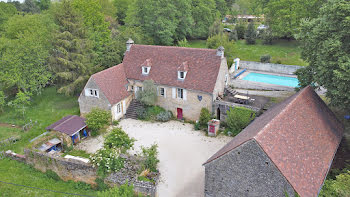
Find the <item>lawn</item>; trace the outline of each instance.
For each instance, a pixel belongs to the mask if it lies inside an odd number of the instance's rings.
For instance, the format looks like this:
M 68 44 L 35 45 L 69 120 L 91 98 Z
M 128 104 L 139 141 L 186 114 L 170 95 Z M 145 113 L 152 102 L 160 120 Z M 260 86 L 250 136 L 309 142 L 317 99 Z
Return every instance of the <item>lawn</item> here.
M 20 134 L 21 138 L 19 141 L 6 147 L 0 147 L 0 150 L 10 149 L 18 153 L 22 153 L 24 147 L 28 144 L 30 140 L 43 133 L 46 127 L 67 115 L 79 115 L 79 109 L 77 99 L 77 97 L 70 97 L 62 95 L 56 93 L 56 88 L 48 88 L 43 91 L 41 95 L 33 97 L 31 105 L 27 108 L 24 119 L 21 115 L 17 115 L 11 108 L 6 108 L 4 112 L 0 116 L 0 123 L 8 123 L 22 126 L 27 123 L 31 120 L 37 123 L 28 131 L 10 130 L 6 127 L 0 127 L 0 138 L 2 136 L 11 135 L 15 133 Z
M 20 140 L 13 144 L 4 145 L 0 147 L 0 151 L 8 150 L 12 150 L 17 153 L 23 153 L 23 148 L 27 146 L 30 140 L 43 133 L 47 126 L 67 115 L 79 115 L 79 109 L 77 99 L 77 97 L 71 97 L 57 94 L 55 88 L 46 88 L 41 95 L 36 96 L 32 99 L 31 104 L 26 111 L 25 117 L 19 116 L 10 108 L 6 108 L 4 112 L 0 116 L 0 123 L 7 123 L 19 125 L 21 126 L 29 122 L 30 118 L 34 122 L 38 122 L 28 131 L 22 131 L 21 129 L 5 127 L 0 127 L 0 139 L 5 139 L 12 136 L 21 136 Z M 91 189 L 83 189 L 76 184 L 72 182 L 57 181 L 38 171 L 28 165 L 11 160 L 5 159 L 0 160 L 0 181 L 8 182 L 46 189 L 96 196 L 96 192 Z M 52 192 L 5 184 L 0 182 L 0 196 L 72 196 Z M 82 156 L 81 152 L 75 153 Z
M 0 162 L 0 181 L 9 182 L 32 187 L 36 187 L 40 188 L 69 193 L 79 194 L 83 195 L 96 196 L 97 192 L 91 189 L 85 189 L 71 182 L 58 181 L 35 169 L 26 164 L 22 163 L 12 160 L 6 159 L 2 159 Z M 39 196 L 73 196 L 71 195 L 58 193 L 30 188 L 18 186 L 2 183 L 0 182 L 0 190 L 1 196 L 26 196 L 30 197 Z
M 294 65 L 307 66 L 307 63 L 301 59 L 301 50 L 298 46 L 298 42 L 294 41 L 280 40 L 274 41 L 273 45 L 265 45 L 261 44 L 261 40 L 257 40 L 257 45 L 247 45 L 244 40 L 240 40 L 235 43 L 235 52 L 234 57 L 237 57 L 244 61 L 260 61 L 260 56 L 267 54 L 271 55 L 271 62 L 276 64 L 279 60 L 281 64 Z M 190 47 L 197 48 L 206 48 L 206 40 L 193 40 L 189 42 Z

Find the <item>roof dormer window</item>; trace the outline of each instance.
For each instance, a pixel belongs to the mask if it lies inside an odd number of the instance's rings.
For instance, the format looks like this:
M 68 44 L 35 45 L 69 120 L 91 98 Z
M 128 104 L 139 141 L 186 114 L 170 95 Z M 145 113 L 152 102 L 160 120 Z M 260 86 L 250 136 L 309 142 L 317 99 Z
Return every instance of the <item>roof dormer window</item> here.
M 144 75 L 148 75 L 150 71 L 152 65 L 151 60 L 152 59 L 146 59 L 146 60 L 142 65 L 142 74 Z
M 180 80 L 184 80 L 186 76 L 187 72 L 182 71 L 178 71 L 178 79 Z
M 186 77 L 187 73 L 189 69 L 188 63 L 187 62 L 183 62 L 178 68 L 177 71 L 178 69 L 178 80 L 184 80 Z
M 142 67 L 142 74 L 144 75 L 148 75 L 151 68 L 149 67 Z

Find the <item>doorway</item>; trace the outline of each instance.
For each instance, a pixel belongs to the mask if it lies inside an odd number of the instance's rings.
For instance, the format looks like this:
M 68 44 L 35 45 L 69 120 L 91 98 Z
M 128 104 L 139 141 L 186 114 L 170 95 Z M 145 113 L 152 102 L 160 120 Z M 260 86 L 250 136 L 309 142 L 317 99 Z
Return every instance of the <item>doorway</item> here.
M 183 118 L 183 112 L 182 108 L 177 108 L 177 119 L 178 119 L 182 120 Z
M 220 120 L 220 108 L 217 108 L 217 120 Z

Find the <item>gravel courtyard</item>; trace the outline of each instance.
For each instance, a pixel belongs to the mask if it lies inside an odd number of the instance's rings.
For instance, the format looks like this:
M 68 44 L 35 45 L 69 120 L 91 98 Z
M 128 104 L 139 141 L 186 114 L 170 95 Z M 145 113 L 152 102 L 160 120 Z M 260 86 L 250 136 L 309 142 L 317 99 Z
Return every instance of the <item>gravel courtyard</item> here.
M 161 175 L 160 182 L 157 187 L 158 197 L 186 196 L 193 197 L 204 196 L 204 168 L 202 165 L 207 159 L 232 139 L 231 137 L 221 136 L 215 138 L 205 136 L 203 132 L 193 130 L 193 125 L 183 123 L 176 121 L 172 121 L 165 123 L 153 123 L 130 119 L 125 119 L 120 121 L 120 126 L 132 137 L 136 139 L 133 152 L 141 152 L 141 146 L 149 146 L 155 143 L 158 143 L 159 159 L 159 168 Z M 92 153 L 100 149 L 103 142 L 102 138 L 83 141 L 78 147 Z

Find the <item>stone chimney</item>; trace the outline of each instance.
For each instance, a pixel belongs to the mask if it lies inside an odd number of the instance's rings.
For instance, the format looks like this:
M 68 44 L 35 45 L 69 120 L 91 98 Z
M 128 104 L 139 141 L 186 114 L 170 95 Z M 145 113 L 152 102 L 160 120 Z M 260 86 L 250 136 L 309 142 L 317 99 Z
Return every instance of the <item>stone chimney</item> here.
M 131 46 L 135 43 L 134 42 L 130 37 L 126 43 L 126 50 L 127 52 L 130 51 Z
M 216 55 L 222 57 L 220 58 L 224 58 L 224 48 L 225 47 L 221 46 L 217 49 L 217 51 Z

